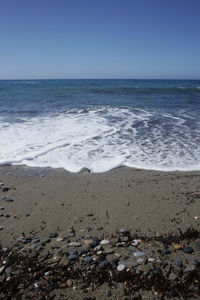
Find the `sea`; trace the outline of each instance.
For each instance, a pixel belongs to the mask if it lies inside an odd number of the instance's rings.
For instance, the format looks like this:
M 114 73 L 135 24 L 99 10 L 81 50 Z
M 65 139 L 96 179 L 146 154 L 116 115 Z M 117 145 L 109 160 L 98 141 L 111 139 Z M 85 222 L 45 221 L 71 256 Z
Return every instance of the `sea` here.
M 200 80 L 85 80 L 63 80 L 0 80 L 0 165 L 25 165 L 33 167 L 41 167 L 64 168 L 71 172 L 79 172 L 85 168 L 95 173 L 104 172 L 121 166 L 164 171 L 172 171 L 176 170 L 183 171 L 200 170 Z

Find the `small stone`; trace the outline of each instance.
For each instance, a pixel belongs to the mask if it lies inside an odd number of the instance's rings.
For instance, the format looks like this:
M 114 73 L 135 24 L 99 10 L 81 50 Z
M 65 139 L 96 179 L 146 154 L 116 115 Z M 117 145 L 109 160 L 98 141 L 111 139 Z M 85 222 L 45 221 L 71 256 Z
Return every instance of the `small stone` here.
M 87 211 L 86 216 L 90 217 L 94 215 L 93 214 L 92 212 L 88 212 Z
M 4 229 L 1 225 L 0 227 L 0 231 L 2 231 Z
M 58 233 L 54 232 L 53 233 L 49 233 L 48 237 L 51 238 L 56 238 L 58 235 Z
M 194 249 L 192 248 L 193 247 L 187 246 L 183 248 L 183 250 L 185 253 L 189 253 L 190 254 L 194 252 Z
M 182 267 L 183 264 L 181 259 L 177 258 L 176 257 L 173 261 L 173 264 L 178 266 Z
M 128 235 L 130 233 L 129 230 L 123 228 L 120 230 L 120 234 L 123 235 Z
M 3 217 L 4 215 L 5 214 L 0 214 L 0 217 Z
M 69 260 L 74 261 L 78 259 L 78 256 L 74 254 L 73 254 L 69 256 Z
M 73 247 L 80 247 L 82 244 L 79 242 L 72 242 L 68 244 L 70 245 L 68 246 Z
M 179 244 L 174 244 L 174 246 L 173 246 L 175 250 L 179 250 L 183 247 Z
M 31 244 L 31 248 L 33 249 L 37 249 L 39 247 L 35 244 Z
M 186 266 L 186 267 L 183 271 L 183 272 L 187 272 L 194 271 L 196 269 L 196 265 L 190 265 Z
M 0 183 L 1 188 L 4 184 L 3 182 L 0 182 Z
M 69 249 L 68 252 L 69 255 L 77 255 L 78 251 L 74 249 Z
M 193 245 L 195 249 L 195 250 L 200 251 L 200 240 L 199 239 L 195 241 Z
M 2 250 L 4 253 L 8 251 L 8 249 L 9 248 L 5 247 L 3 248 L 2 249 Z
M 105 261 L 101 261 L 99 264 L 99 268 L 103 268 L 107 266 L 109 263 L 109 261 L 107 260 L 103 260 Z
M 124 268 L 126 268 L 124 264 L 119 264 L 117 267 L 118 272 L 119 271 L 122 271 L 126 269 Z
M 31 258 L 36 258 L 38 256 L 38 252 L 36 251 L 32 251 L 30 255 L 28 256 Z
M 156 260 L 153 258 L 148 258 L 148 262 L 154 262 Z
M 91 245 L 93 243 L 93 239 L 87 239 L 82 242 L 87 245 Z
M 109 255 L 114 253 L 114 249 L 107 249 L 106 248 L 105 253 Z
M 62 242 L 63 240 L 64 239 L 60 237 L 56 239 L 56 242 Z
M 30 216 L 30 213 L 27 213 L 23 216 L 28 217 Z
M 100 242 L 102 244 L 100 245 L 105 245 L 110 243 L 110 241 L 105 239 Z
M 47 238 L 43 240 L 43 244 L 44 242 L 45 244 L 50 242 L 52 240 L 49 238 Z
M 136 251 L 138 252 L 133 252 L 134 256 L 138 257 L 141 256 L 145 256 L 145 253 L 141 251 Z
M 4 207 L 0 207 L 0 210 L 5 210 L 5 208 Z
M 162 271 L 160 267 L 155 267 L 153 271 L 155 274 L 162 274 Z
M 11 216 L 8 214 L 4 214 L 4 217 L 9 218 Z
M 10 198 L 4 197 L 1 199 L 6 202 L 13 202 L 14 200 Z
M 40 239 L 38 238 L 33 238 L 34 239 L 30 242 L 33 244 L 41 242 L 40 241 Z
M 91 263 L 93 260 L 94 259 L 90 256 L 86 256 L 84 259 L 85 262 L 87 263 Z
M 171 253 L 169 249 L 170 248 L 166 248 L 162 250 L 162 254 L 165 255 L 170 254 Z
M 70 279 L 68 279 L 67 282 L 67 286 L 70 287 L 73 285 L 73 281 Z
M 156 235 L 157 238 L 161 237 L 162 235 L 158 230 L 155 235 Z

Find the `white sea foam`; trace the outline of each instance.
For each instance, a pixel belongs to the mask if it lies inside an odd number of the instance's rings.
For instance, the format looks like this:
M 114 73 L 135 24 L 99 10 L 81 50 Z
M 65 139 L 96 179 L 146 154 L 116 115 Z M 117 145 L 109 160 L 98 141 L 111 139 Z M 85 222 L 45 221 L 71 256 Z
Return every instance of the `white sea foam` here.
M 0 119 L 0 164 L 24 164 L 30 166 L 64 168 L 72 172 L 78 172 L 85 167 L 89 169 L 93 172 L 104 172 L 122 165 L 139 168 L 161 170 L 200 170 L 200 135 L 198 128 L 192 129 L 187 125 L 186 118 L 194 118 L 183 112 L 175 116 L 168 113 L 161 116 L 152 112 L 143 110 L 130 110 L 127 108 L 108 108 L 104 107 L 100 109 L 91 109 L 87 111 L 72 111 L 65 113 L 54 115 L 48 115 L 44 117 L 37 117 L 29 119 L 24 118 L 20 120 L 22 122 L 10 122 Z

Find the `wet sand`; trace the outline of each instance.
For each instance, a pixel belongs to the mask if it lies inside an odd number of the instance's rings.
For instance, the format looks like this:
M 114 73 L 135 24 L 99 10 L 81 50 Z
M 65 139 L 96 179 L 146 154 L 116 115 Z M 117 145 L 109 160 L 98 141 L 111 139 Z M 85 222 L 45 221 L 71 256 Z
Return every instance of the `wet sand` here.
M 151 232 L 170 233 L 179 229 L 184 230 L 190 227 L 199 228 L 199 220 L 194 218 L 200 215 L 200 172 L 164 172 L 150 171 L 127 168 L 119 168 L 103 174 L 91 174 L 86 171 L 79 174 L 70 173 L 62 169 L 38 168 L 31 168 L 23 166 L 0 166 L 0 180 L 8 190 L 0 188 L 0 197 L 12 198 L 14 202 L 6 202 L 1 200 L 0 206 L 5 207 L 3 214 L 7 214 L 11 217 L 1 217 L 0 224 L 4 229 L 0 232 L 2 244 L 9 246 L 13 239 L 23 234 L 27 235 L 42 228 L 41 234 L 45 237 L 50 232 L 57 232 L 64 237 L 72 226 L 79 236 L 90 231 L 96 235 L 103 231 L 108 234 L 117 232 L 122 228 L 126 228 L 132 232 L 138 230 L 145 234 Z M 88 212 L 92 216 L 87 216 Z

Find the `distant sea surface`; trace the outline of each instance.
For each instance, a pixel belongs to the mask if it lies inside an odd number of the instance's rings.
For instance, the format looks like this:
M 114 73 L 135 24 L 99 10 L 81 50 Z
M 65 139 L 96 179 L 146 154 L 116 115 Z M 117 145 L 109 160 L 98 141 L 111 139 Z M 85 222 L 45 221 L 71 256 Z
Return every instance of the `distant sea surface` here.
M 0 165 L 11 164 L 45 167 L 64 168 L 72 172 L 78 172 L 85 167 L 92 172 L 103 172 L 121 166 L 126 166 L 138 168 L 169 171 L 174 170 L 200 170 L 200 80 L 66 80 L 0 80 Z

